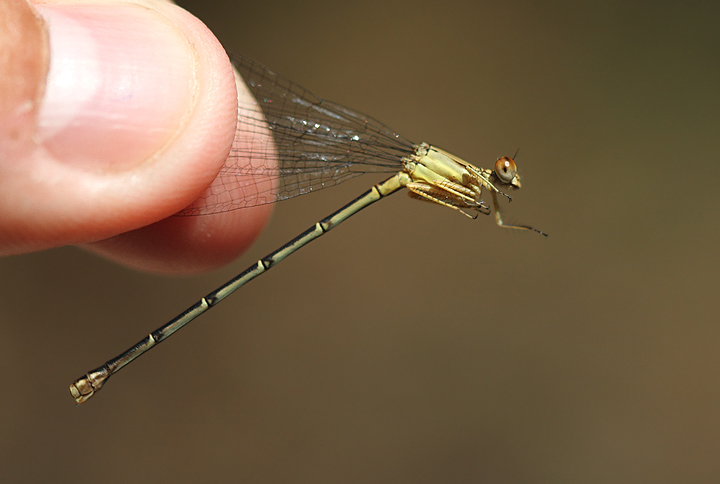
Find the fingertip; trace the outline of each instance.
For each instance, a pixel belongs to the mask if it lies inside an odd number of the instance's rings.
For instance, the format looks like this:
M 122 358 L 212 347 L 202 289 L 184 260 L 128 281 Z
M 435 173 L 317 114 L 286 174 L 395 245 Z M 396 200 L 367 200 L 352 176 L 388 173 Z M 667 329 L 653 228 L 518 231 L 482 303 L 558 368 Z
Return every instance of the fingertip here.
M 4 196 L 0 203 L 0 252 L 15 253 L 104 239 L 154 223 L 182 209 L 201 194 L 221 168 L 232 143 L 237 117 L 236 90 L 232 69 L 222 46 L 201 21 L 169 2 L 150 2 L 157 10 L 130 3 L 96 5 L 49 3 L 38 6 L 48 21 L 54 67 L 70 62 L 70 71 L 54 70 L 48 79 L 48 92 L 39 116 L 33 118 L 35 132 L 29 139 L 38 140 L 24 156 L 2 157 L 0 187 Z M 162 98 L 149 109 L 149 98 Z M 122 69 L 113 63 L 120 57 Z
M 172 275 L 196 273 L 218 268 L 232 261 L 249 247 L 265 226 L 272 210 L 272 205 L 264 205 L 256 207 L 224 213 L 194 217 L 171 217 L 151 225 L 98 242 L 84 245 L 86 249 L 126 266 L 148 272 Z

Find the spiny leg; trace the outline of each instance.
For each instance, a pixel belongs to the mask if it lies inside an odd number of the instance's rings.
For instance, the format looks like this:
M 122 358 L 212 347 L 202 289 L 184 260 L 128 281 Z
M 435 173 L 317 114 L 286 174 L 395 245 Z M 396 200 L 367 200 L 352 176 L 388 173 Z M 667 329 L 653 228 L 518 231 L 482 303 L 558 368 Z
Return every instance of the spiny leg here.
M 409 195 L 412 197 L 417 197 L 421 200 L 439 204 L 458 211 L 469 218 L 474 219 L 477 217 L 467 213 L 458 207 L 443 201 L 430 195 L 420 191 L 413 190 L 412 188 L 408 187 L 409 191 Z
M 466 200 L 473 200 L 466 196 L 459 196 L 451 192 L 440 186 L 417 182 L 407 183 L 406 187 L 411 196 L 420 197 L 424 200 L 442 205 L 455 210 L 470 218 L 475 219 L 477 216 L 470 215 L 459 207 L 467 205 Z M 481 200 L 477 207 L 467 206 L 467 208 L 471 208 L 481 213 L 489 214 L 489 209 Z M 438 190 L 446 194 L 448 202 L 436 196 L 433 192 L 437 193 Z
M 505 224 L 502 219 L 501 211 L 499 205 L 497 201 L 497 194 L 491 191 L 492 195 L 494 209 L 494 213 L 497 225 L 503 228 L 534 231 L 544 236 L 548 236 L 549 235 L 533 227 L 524 225 L 513 225 Z
M 452 198 L 465 201 L 465 204 L 469 206 L 473 206 L 473 204 L 478 204 L 482 205 L 482 201 L 478 202 L 479 196 L 479 190 L 482 188 L 472 189 L 448 180 L 432 181 L 432 184 L 436 187 L 452 195 Z

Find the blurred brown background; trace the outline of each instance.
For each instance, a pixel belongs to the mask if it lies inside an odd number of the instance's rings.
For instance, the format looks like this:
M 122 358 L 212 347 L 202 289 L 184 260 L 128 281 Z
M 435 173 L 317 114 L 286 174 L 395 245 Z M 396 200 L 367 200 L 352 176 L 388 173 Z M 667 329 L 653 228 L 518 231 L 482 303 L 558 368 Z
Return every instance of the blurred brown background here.
M 450 211 L 396 195 L 372 207 L 283 263 L 111 380 L 100 395 L 76 408 L 67 390 L 69 382 L 135 342 L 231 276 L 381 179 L 364 177 L 331 190 L 279 204 L 271 224 L 249 253 L 227 269 L 199 277 L 170 279 L 133 272 L 71 247 L 0 260 L 0 470 L 3 482 L 163 482 L 424 483 L 447 482 L 548 483 L 661 483 L 720 482 L 720 317 L 718 259 L 720 84 L 720 5 L 716 2 L 507 2 L 386 0 L 373 2 L 191 2 L 179 2 L 206 22 L 228 48 L 257 60 L 319 94 L 377 117 L 411 140 L 427 140 L 481 166 L 517 149 L 524 185 L 508 208 L 510 220 L 535 225 L 551 237 L 499 230 L 489 217 L 472 221 Z

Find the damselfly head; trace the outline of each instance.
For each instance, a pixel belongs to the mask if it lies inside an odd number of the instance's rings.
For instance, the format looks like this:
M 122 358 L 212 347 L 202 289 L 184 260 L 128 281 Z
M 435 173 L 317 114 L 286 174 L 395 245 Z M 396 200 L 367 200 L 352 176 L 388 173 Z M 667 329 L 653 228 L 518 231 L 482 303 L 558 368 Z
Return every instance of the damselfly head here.
M 510 185 L 515 188 L 521 188 L 520 178 L 517 172 L 516 164 L 512 158 L 505 156 L 498 159 L 495 164 L 494 172 L 499 181 L 504 184 Z

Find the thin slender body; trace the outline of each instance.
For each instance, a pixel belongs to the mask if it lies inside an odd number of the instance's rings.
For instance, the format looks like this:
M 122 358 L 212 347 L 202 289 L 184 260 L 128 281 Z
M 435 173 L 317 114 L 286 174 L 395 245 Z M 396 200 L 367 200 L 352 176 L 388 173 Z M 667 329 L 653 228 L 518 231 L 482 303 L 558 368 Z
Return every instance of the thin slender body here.
M 298 86 L 243 58 L 234 57 L 233 62 L 250 86 L 262 84 L 252 92 L 256 97 L 265 96 L 268 82 L 275 97 L 294 97 L 292 108 L 284 107 L 275 113 L 264 108 L 255 130 L 267 123 L 277 144 L 278 167 L 257 171 L 261 175 L 274 175 L 286 185 L 274 186 L 269 195 L 260 201 L 236 200 L 220 203 L 206 203 L 203 208 L 191 207 L 183 215 L 199 215 L 266 203 L 304 193 L 297 186 L 319 187 L 313 185 L 320 172 L 325 176 L 322 187 L 336 183 L 359 172 L 346 171 L 342 179 L 327 178 L 328 158 L 335 177 L 341 176 L 343 167 L 352 170 L 359 164 L 383 168 L 392 166 L 393 156 L 400 171 L 372 188 L 342 208 L 323 219 L 278 249 L 259 260 L 237 276 L 204 297 L 179 315 L 121 354 L 76 380 L 70 386 L 70 392 L 77 403 L 83 403 L 99 391 L 110 376 L 208 310 L 238 289 L 308 243 L 317 238 L 369 205 L 403 188 L 407 188 L 411 197 L 446 206 L 473 218 L 472 211 L 485 214 L 494 211 L 496 222 L 501 227 L 541 232 L 531 227 L 504 224 L 498 203 L 498 194 L 508 197 L 496 187 L 520 188 L 520 180 L 514 161 L 506 156 L 497 160 L 494 169 L 481 169 L 427 143 L 421 143 L 403 151 L 404 140 L 400 139 L 400 148 L 391 144 L 398 141 L 399 135 L 388 136 L 386 127 L 349 109 L 316 98 Z M 374 142 L 381 141 L 386 144 L 365 147 L 351 160 L 346 159 L 352 143 L 361 142 L 368 137 Z M 317 139 L 312 142 L 317 133 L 324 137 L 323 159 L 317 162 L 302 143 L 318 148 Z M 258 116 L 256 108 L 239 109 L 240 123 Z M 323 116 L 337 120 L 338 113 L 352 120 L 333 127 Z M 492 209 L 481 199 L 483 188 L 490 192 L 493 204 Z M 238 150 L 234 156 L 258 157 L 258 153 Z M 371 155 L 387 159 L 376 165 L 372 164 Z M 303 116 L 298 129 L 298 105 L 302 107 Z M 358 128 L 357 117 L 365 120 L 364 130 Z M 230 164 L 224 173 L 232 175 L 234 165 Z M 376 124 L 370 132 L 367 128 L 368 121 Z M 263 83 L 254 82 L 257 75 L 262 75 Z M 339 151 L 333 147 L 332 142 L 343 149 Z M 293 184 L 287 186 L 291 175 Z

